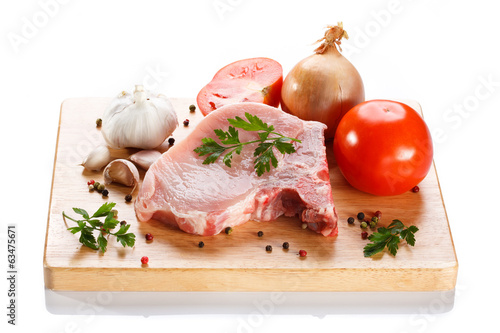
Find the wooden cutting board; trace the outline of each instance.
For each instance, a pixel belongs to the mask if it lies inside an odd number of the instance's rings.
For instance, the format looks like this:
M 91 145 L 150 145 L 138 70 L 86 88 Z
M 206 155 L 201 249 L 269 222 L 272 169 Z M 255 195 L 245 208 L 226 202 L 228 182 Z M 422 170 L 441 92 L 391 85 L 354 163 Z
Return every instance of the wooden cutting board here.
M 333 195 L 339 216 L 339 237 L 328 238 L 302 228 L 298 218 L 281 218 L 272 222 L 249 222 L 234 229 L 232 233 L 206 237 L 187 234 L 176 228 L 157 222 L 138 223 L 132 205 L 123 199 L 130 189 L 120 185 L 109 184 L 109 198 L 103 198 L 98 192 L 88 192 L 87 182 L 92 179 L 102 182 L 102 173 L 85 171 L 80 163 L 95 146 L 104 143 L 100 131 L 95 125 L 95 120 L 100 117 L 109 102 L 110 98 L 72 98 L 64 101 L 61 107 L 44 257 L 45 287 L 54 290 L 96 291 L 433 291 L 450 290 L 455 287 L 458 265 L 448 221 L 434 165 L 416 193 L 410 192 L 391 197 L 379 197 L 360 192 L 349 185 L 340 173 L 333 156 L 331 143 L 326 143 Z M 106 201 L 115 202 L 119 220 L 126 220 L 137 237 L 135 248 L 124 248 L 113 240 L 109 242 L 107 253 L 103 254 L 80 245 L 77 236 L 66 230 L 75 223 L 62 218 L 62 212 L 75 217 L 71 207 L 83 208 L 92 213 Z M 408 225 L 416 225 L 420 230 L 416 235 L 416 246 L 401 245 L 396 258 L 385 251 L 371 258 L 363 257 L 363 248 L 368 241 L 362 239 L 359 223 L 349 226 L 345 220 L 361 211 L 371 217 L 377 209 L 383 213 L 379 226 L 386 226 L 395 218 Z M 177 141 L 185 137 L 202 118 L 201 112 L 189 113 L 188 106 L 195 103 L 195 99 L 172 99 L 181 126 L 172 134 Z M 132 149 L 112 150 L 112 157 L 126 158 L 138 150 Z M 142 256 L 149 256 L 149 265 L 143 266 L 140 260 Z M 153 233 L 153 242 L 146 242 L 145 233 Z M 304 258 L 297 256 L 301 248 L 309 254 Z M 419 103 L 407 102 L 420 113 Z M 290 250 L 283 250 L 282 245 L 285 241 L 290 243 Z M 181 125 L 184 119 L 191 120 L 188 128 Z M 265 252 L 266 244 L 274 247 L 272 252 Z M 162 153 L 168 149 L 167 143 L 159 148 Z M 197 247 L 200 240 L 206 244 L 204 248 Z M 264 231 L 264 237 L 257 237 L 258 231 Z

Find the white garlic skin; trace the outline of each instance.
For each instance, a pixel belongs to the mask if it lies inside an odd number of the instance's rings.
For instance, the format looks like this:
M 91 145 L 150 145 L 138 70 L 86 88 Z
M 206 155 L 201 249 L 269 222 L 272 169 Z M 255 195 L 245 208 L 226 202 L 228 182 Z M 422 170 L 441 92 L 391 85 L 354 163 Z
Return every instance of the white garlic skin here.
M 151 92 L 145 91 L 143 87 L 138 85 L 133 94 L 123 92 L 113 99 L 102 118 L 103 122 L 101 132 L 107 144 L 114 149 L 129 148 L 152 149 L 162 144 L 168 136 L 170 136 L 178 125 L 177 115 L 170 101 L 163 95 L 152 94 Z
M 140 167 L 145 170 L 148 170 L 151 165 L 162 155 L 159 151 L 155 150 L 142 150 L 130 156 L 129 159 Z
M 112 157 L 108 147 L 102 145 L 95 148 L 86 158 L 82 164 L 87 170 L 94 171 L 99 171 L 111 161 Z
M 136 186 L 139 182 L 140 177 L 139 172 L 136 166 L 131 162 L 127 160 L 123 159 L 116 159 L 109 163 L 106 167 L 103 172 L 104 183 L 107 185 L 114 182 L 127 186 Z

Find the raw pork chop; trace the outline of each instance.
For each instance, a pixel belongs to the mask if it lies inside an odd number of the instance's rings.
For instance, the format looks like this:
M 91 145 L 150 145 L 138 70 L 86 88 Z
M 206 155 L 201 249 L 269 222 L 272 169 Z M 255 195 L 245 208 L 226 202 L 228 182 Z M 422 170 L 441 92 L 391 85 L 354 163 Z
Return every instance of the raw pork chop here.
M 247 102 L 224 106 L 206 116 L 187 138 L 173 146 L 152 165 L 146 174 L 135 204 L 136 215 L 141 222 L 153 219 L 176 225 L 182 230 L 188 233 L 208 236 L 218 234 L 227 227 L 233 227 L 249 220 L 268 221 L 274 220 L 281 215 L 290 216 L 298 215 L 303 222 L 307 222 L 309 228 L 326 236 L 337 236 L 337 215 L 332 197 L 323 133 L 326 126 L 319 122 L 305 121 L 272 107 L 258 103 Z M 276 149 L 275 154 L 279 162 L 277 167 L 259 177 L 255 171 L 253 153 L 257 144 L 244 145 L 241 155 L 233 154 L 232 167 L 227 167 L 223 162 L 221 156 L 214 164 L 202 165 L 206 156 L 199 157 L 193 150 L 200 145 L 203 137 L 211 137 L 219 142 L 214 129 L 227 130 L 229 125 L 227 119 L 237 116 L 245 119 L 245 112 L 255 115 L 270 125 L 274 125 L 276 131 L 286 136 L 299 139 L 303 143 L 294 143 L 297 152 L 283 156 Z M 258 139 L 257 133 L 239 129 L 240 142 Z

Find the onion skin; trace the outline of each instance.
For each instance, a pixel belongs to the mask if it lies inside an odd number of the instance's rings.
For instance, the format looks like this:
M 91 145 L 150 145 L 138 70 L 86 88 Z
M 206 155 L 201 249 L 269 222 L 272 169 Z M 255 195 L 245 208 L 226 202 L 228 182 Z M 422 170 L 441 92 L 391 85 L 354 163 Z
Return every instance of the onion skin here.
M 320 53 L 316 53 L 304 59 L 294 66 L 284 80 L 281 93 L 281 106 L 283 110 L 304 120 L 312 120 L 324 123 L 328 127 L 325 133 L 325 139 L 333 139 L 337 127 L 342 117 L 353 107 L 365 100 L 364 86 L 360 74 L 356 69 L 337 49 L 338 43 L 324 46 Z

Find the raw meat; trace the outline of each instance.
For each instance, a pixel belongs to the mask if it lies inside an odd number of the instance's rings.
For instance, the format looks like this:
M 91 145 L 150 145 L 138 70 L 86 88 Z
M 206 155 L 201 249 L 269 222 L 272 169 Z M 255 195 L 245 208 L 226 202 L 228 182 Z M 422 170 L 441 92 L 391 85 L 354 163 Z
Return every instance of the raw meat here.
M 158 220 L 177 225 L 182 230 L 188 233 L 202 235 L 216 235 L 229 226 L 233 227 L 251 220 L 266 221 L 276 220 L 280 215 L 291 216 L 298 215 L 303 222 L 307 222 L 309 228 L 326 236 L 337 236 L 337 215 L 332 197 L 323 133 L 326 126 L 321 123 L 301 120 L 278 109 L 259 103 L 246 102 L 224 106 L 206 116 L 189 136 L 165 152 L 148 170 L 135 203 L 135 210 L 139 221 Z M 213 129 L 227 130 L 229 125 L 227 119 L 239 116 L 245 119 L 245 112 L 255 115 L 267 123 L 274 126 L 276 131 L 288 137 L 298 138 L 303 143 L 294 143 L 297 152 L 283 156 L 276 149 L 275 154 L 279 162 L 277 167 L 259 177 L 255 171 L 253 153 L 257 144 L 251 144 L 244 147 L 240 155 L 233 154 L 232 167 L 227 167 L 220 157 L 214 164 L 204 165 L 202 163 L 206 156 L 200 157 L 192 150 L 201 145 L 202 138 L 211 137 L 218 141 Z M 239 130 L 240 142 L 258 139 L 257 133 Z

